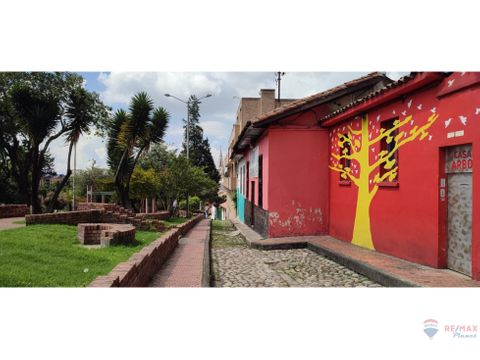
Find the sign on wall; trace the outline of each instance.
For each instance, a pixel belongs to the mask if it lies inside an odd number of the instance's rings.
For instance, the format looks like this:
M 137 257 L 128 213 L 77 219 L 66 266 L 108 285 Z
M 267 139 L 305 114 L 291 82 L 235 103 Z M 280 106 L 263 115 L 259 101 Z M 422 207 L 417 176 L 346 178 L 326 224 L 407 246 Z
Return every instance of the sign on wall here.
M 472 148 L 471 144 L 467 144 L 469 145 L 464 145 L 452 147 L 446 149 L 446 173 L 468 173 L 472 172 L 473 167 Z

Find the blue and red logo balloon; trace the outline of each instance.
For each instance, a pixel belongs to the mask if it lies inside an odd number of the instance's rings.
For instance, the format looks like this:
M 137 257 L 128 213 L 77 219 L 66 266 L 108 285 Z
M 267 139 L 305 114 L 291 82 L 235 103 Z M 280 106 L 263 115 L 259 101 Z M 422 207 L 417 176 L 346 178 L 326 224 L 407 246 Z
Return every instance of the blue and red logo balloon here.
M 429 319 L 424 321 L 424 331 L 429 338 L 432 339 L 434 335 L 438 332 L 438 323 L 436 320 L 432 319 Z

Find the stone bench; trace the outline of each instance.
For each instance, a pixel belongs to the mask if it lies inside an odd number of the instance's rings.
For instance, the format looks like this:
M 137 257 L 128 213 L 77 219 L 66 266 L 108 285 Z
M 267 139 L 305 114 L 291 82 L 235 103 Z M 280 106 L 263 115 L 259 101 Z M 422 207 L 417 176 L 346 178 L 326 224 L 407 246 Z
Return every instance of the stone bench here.
M 82 245 L 99 245 L 103 247 L 120 244 L 125 245 L 132 244 L 135 239 L 135 227 L 130 224 L 109 224 L 87 223 L 80 223 L 78 226 L 78 239 Z

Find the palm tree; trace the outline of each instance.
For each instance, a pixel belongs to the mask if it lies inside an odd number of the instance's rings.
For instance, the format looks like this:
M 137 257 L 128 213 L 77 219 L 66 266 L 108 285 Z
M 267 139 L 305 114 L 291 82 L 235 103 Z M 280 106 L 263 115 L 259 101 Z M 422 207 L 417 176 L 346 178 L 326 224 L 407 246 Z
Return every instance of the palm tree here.
M 49 205 L 48 212 L 52 212 L 56 202 L 60 193 L 67 183 L 72 173 L 71 166 L 71 157 L 73 146 L 76 145 L 81 135 L 88 132 L 90 126 L 95 122 L 95 95 L 80 87 L 75 89 L 70 93 L 65 113 L 66 121 L 65 125 L 67 129 L 66 134 L 66 141 L 69 142 L 69 146 L 67 162 L 67 170 L 65 175 L 61 182 L 57 184 L 57 186 Z
M 114 181 L 119 200 L 122 205 L 127 208 L 131 208 L 131 203 L 129 197 L 129 189 L 131 177 L 134 169 L 141 155 L 148 151 L 151 144 L 157 143 L 161 142 L 164 137 L 170 115 L 164 108 L 160 107 L 154 109 L 152 99 L 144 92 L 140 92 L 133 97 L 129 109 L 129 113 L 122 110 L 117 111 L 114 117 L 107 146 L 110 166 L 116 167 Z
M 27 157 L 31 164 L 31 198 L 32 212 L 37 213 L 41 212 L 41 207 L 38 195 L 38 192 L 43 165 L 45 161 L 45 156 L 49 143 L 62 134 L 59 133 L 52 135 L 58 123 L 61 111 L 60 103 L 60 99 L 54 95 L 48 92 L 43 92 L 26 84 L 20 83 L 12 88 L 11 93 L 12 101 L 18 116 L 22 131 L 26 136 L 29 143 L 29 152 Z M 40 146 L 46 139 L 46 143 L 41 151 Z

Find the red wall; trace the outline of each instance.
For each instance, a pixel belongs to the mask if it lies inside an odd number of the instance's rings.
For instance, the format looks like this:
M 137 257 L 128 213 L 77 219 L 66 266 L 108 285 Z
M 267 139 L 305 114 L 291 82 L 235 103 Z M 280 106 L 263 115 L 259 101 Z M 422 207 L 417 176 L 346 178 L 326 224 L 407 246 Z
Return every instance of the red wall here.
M 329 211 L 328 192 L 328 153 L 321 149 L 326 149 L 328 145 L 328 131 L 321 129 L 287 126 L 283 127 L 271 127 L 268 134 L 270 155 L 268 191 L 269 195 L 269 237 L 281 237 L 299 235 L 305 235 L 326 234 L 328 230 L 328 215 Z
M 269 200 L 268 185 L 269 177 L 269 144 L 268 129 L 260 138 L 256 143 L 256 146 L 258 146 L 258 155 L 263 155 L 263 204 L 262 209 L 269 210 Z M 248 180 L 248 200 L 251 201 L 251 182 L 253 181 L 255 184 L 255 195 L 254 204 L 258 206 L 259 192 L 259 188 L 258 177 L 250 177 Z M 244 152 L 244 157 L 245 163 L 250 160 L 251 151 L 249 149 Z
M 443 173 L 442 155 L 444 147 L 472 143 L 473 167 L 472 262 L 473 278 L 480 279 L 480 191 L 478 186 L 480 167 L 480 88 L 479 84 L 463 89 L 458 85 L 474 75 L 455 73 L 430 89 L 419 90 L 395 101 L 368 112 L 369 131 L 375 137 L 381 121 L 390 119 L 398 114 L 401 120 L 406 115 L 413 115 L 414 125 L 423 125 L 434 110 L 440 116 L 428 130 L 429 134 L 422 142 L 417 139 L 402 146 L 398 151 L 399 161 L 398 187 L 380 187 L 372 201 L 370 209 L 370 215 L 372 238 L 376 250 L 412 261 L 435 267 L 446 267 L 446 207 L 439 199 L 439 180 Z M 332 170 L 330 174 L 330 235 L 351 242 L 354 224 L 357 189 L 355 185 L 342 185 L 339 181 L 339 173 Z M 359 119 L 351 118 L 329 129 L 330 151 L 335 151 L 336 133 L 343 132 L 346 125 L 359 126 Z M 459 86 L 459 90 L 439 98 L 438 94 L 445 93 L 450 86 L 448 80 L 455 86 Z M 379 149 L 376 145 L 370 153 L 370 165 L 374 162 Z M 447 133 L 464 130 L 463 136 L 447 138 Z M 400 130 L 410 130 L 413 125 L 407 124 Z M 460 116 L 468 118 L 466 124 L 462 124 Z

